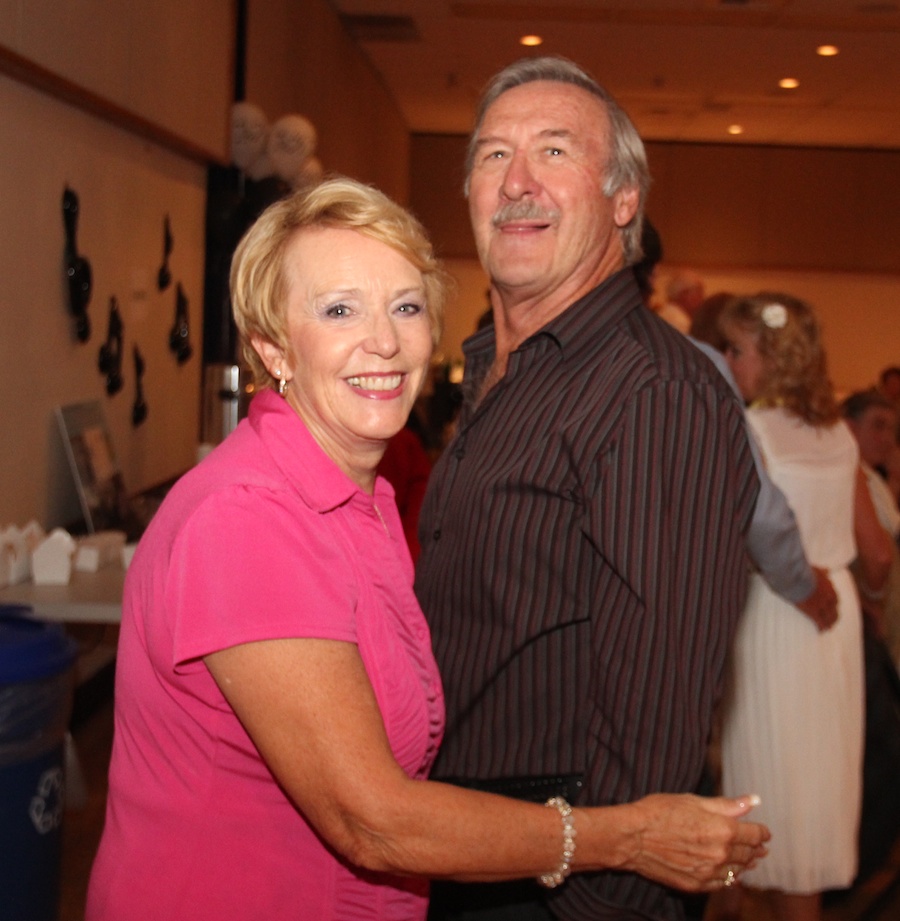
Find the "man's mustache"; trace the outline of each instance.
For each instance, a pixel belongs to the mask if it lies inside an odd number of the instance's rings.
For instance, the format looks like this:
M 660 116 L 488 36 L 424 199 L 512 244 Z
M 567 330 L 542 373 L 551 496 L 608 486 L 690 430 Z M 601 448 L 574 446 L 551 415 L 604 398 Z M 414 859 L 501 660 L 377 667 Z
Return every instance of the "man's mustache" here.
M 551 223 L 557 220 L 559 216 L 559 210 L 547 210 L 532 200 L 527 201 L 511 202 L 501 207 L 492 217 L 492 223 L 495 228 L 503 224 L 520 220 L 535 220 L 544 223 Z

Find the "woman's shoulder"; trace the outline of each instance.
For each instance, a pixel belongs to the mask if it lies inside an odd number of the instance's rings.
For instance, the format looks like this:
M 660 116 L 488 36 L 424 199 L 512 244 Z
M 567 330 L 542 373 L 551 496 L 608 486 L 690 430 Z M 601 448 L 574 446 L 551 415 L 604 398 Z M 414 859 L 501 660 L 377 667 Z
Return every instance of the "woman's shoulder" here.
M 767 455 L 778 455 L 822 462 L 828 460 L 855 465 L 859 457 L 856 442 L 842 418 L 830 423 L 813 425 L 784 407 L 772 406 L 752 406 L 747 411 L 748 421 Z

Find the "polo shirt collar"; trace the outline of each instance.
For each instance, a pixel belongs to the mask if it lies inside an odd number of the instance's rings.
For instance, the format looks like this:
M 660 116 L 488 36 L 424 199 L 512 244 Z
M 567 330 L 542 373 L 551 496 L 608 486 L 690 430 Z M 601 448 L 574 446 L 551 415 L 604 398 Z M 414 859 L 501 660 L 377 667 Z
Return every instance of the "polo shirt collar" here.
M 358 496 L 370 504 L 373 499 L 346 475 L 316 441 L 301 418 L 287 401 L 267 388 L 255 395 L 249 407 L 249 421 L 285 480 L 289 482 L 308 506 L 321 513 L 328 512 L 348 503 Z M 375 498 L 393 495 L 390 486 L 381 478 L 376 478 Z

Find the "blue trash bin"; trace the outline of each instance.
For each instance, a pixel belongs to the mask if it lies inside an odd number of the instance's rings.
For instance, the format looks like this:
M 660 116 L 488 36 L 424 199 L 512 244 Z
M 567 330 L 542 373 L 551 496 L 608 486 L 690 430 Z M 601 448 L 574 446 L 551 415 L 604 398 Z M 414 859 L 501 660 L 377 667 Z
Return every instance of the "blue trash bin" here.
M 30 609 L 17 606 L 0 606 L 0 897 L 3 921 L 54 921 L 59 917 L 61 842 L 64 801 L 64 741 L 72 706 L 76 645 L 61 626 L 29 619 Z

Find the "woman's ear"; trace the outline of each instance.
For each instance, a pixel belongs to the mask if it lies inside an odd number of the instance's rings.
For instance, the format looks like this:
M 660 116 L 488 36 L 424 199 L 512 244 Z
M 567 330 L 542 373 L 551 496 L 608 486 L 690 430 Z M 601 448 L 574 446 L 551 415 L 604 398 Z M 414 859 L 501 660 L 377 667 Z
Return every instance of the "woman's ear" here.
M 268 339 L 258 334 L 250 335 L 250 343 L 269 373 L 273 378 L 289 380 L 287 363 L 283 349 Z

